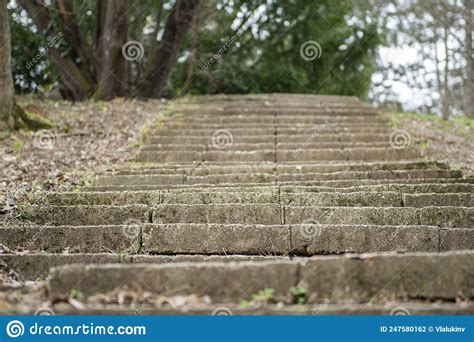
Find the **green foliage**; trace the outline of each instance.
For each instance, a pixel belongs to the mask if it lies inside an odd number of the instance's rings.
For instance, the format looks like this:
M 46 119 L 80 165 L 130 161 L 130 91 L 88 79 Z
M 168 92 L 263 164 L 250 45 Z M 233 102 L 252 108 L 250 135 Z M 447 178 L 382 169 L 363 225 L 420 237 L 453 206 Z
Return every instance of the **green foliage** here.
M 168 94 L 258 93 L 270 92 L 316 93 L 365 96 L 371 85 L 370 79 L 374 70 L 376 48 L 382 43 L 381 30 L 368 7 L 362 8 L 350 0 L 333 1 L 327 0 L 310 1 L 300 0 L 277 1 L 237 0 L 206 0 L 201 11 L 198 26 L 192 29 L 182 47 L 178 62 L 172 72 Z M 21 93 L 32 92 L 45 92 L 58 84 L 59 78 L 45 52 L 46 41 L 43 33 L 38 31 L 26 14 L 15 2 L 10 1 L 13 49 L 12 60 L 16 91 Z M 159 27 L 157 27 L 160 2 L 151 0 L 131 0 L 129 32 L 130 39 L 139 41 L 144 46 L 144 57 L 139 61 L 130 63 L 130 88 L 134 88 L 152 67 L 159 45 L 156 38 L 161 36 L 174 1 L 165 0 Z M 75 0 L 74 9 L 85 44 L 92 50 L 96 49 L 94 39 L 95 1 Z M 320 57 L 310 61 L 302 58 L 300 50 L 304 42 L 316 41 L 321 48 Z M 73 52 L 61 38 L 55 46 L 65 57 Z M 51 25 L 60 33 L 61 27 L 56 12 L 52 10 Z M 89 68 L 96 72 L 94 62 Z M 31 63 L 39 55 L 37 62 Z
M 24 145 L 23 141 L 19 140 L 21 139 L 15 139 L 17 140 L 13 140 L 10 142 L 10 146 L 14 151 L 14 152 L 18 153 L 19 152 L 23 149 Z
M 10 17 L 12 48 L 11 54 L 12 60 L 12 70 L 14 81 L 15 91 L 21 94 L 39 91 L 40 88 L 46 90 L 57 80 L 58 76 L 52 67 L 50 62 L 46 56 L 37 58 L 37 62 L 33 63 L 36 57 L 41 55 L 41 50 L 44 46 L 44 39 L 28 18 L 25 12 L 20 9 L 14 2 L 9 5 Z
M 307 298 L 307 291 L 305 288 L 299 287 L 292 287 L 289 289 L 291 296 L 292 294 L 293 303 L 298 304 L 303 304 L 306 302 Z
M 375 69 L 375 50 L 382 41 L 376 24 L 367 19 L 368 15 L 365 11 L 355 11 L 353 1 L 345 0 L 336 2 L 327 0 L 312 2 L 300 0 L 284 1 L 266 1 L 240 0 L 229 2 L 215 0 L 207 2 L 205 19 L 198 35 L 197 61 L 194 67 L 194 78 L 188 90 L 192 94 L 213 93 L 248 93 L 277 92 L 318 93 L 365 96 L 370 86 L 370 79 Z M 180 59 L 173 75 L 173 84 L 182 85 L 187 77 L 191 59 L 189 50 L 185 50 L 185 55 Z M 313 60 L 306 60 L 302 58 L 300 49 L 304 43 L 310 41 L 316 42 L 321 46 L 320 57 Z
M 76 289 L 72 288 L 69 294 L 69 297 L 75 299 L 83 299 L 85 298 L 84 294 L 80 291 Z
M 256 305 L 256 306 L 269 303 L 270 302 L 274 301 L 275 290 L 271 288 L 266 288 L 264 289 L 252 294 L 250 300 L 242 300 L 239 305 L 243 308 Z

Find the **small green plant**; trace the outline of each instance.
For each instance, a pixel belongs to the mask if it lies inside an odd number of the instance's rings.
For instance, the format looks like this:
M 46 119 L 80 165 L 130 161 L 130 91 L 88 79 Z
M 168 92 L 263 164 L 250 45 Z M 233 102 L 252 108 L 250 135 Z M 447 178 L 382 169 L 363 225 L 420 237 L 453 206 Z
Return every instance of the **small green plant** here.
M 307 291 L 305 288 L 299 287 L 291 287 L 289 290 L 292 297 L 293 303 L 298 304 L 303 304 L 306 302 L 307 298 Z
M 16 139 L 10 142 L 10 146 L 13 150 L 16 153 L 20 152 L 23 148 L 24 147 L 24 143 L 20 140 L 18 139 Z
M 274 296 L 275 290 L 271 288 L 266 288 L 262 290 L 261 290 L 256 293 L 252 294 L 252 301 L 257 302 L 269 302 L 273 300 Z
M 422 150 L 426 150 L 428 148 L 429 144 L 428 142 L 422 142 L 419 144 L 419 148 Z
M 259 291 L 251 295 L 251 299 L 247 300 L 241 300 L 239 304 L 241 308 L 247 308 L 251 306 L 255 306 L 264 305 L 269 303 L 274 302 L 274 300 L 275 290 L 271 288 L 266 288 L 264 289 Z
M 75 299 L 81 299 L 85 298 L 84 294 L 80 291 L 74 288 L 70 290 L 69 297 Z

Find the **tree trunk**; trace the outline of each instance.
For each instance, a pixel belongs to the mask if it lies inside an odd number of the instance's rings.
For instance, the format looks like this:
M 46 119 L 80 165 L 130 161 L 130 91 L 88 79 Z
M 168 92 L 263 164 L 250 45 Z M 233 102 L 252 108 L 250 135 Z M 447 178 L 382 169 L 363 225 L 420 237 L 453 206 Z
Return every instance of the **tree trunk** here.
M 444 76 L 442 102 L 442 118 L 445 120 L 449 119 L 450 113 L 450 101 L 449 78 L 449 55 L 448 42 L 449 36 L 447 27 L 444 27 L 444 43 L 445 55 Z
M 48 56 L 60 75 L 63 89 L 63 96 L 72 100 L 81 100 L 85 99 L 91 95 L 95 88 L 95 83 L 88 72 L 84 73 L 77 65 L 72 55 L 64 55 L 56 48 L 55 44 L 48 44 L 47 49 Z M 52 18 L 48 8 L 37 1 L 25 0 L 18 0 L 18 2 L 28 13 L 33 22 L 37 27 L 49 40 L 54 42 L 60 40 L 65 35 L 61 32 L 57 32 L 52 24 L 51 26 Z
M 99 44 L 101 47 L 100 70 L 100 78 L 96 93 L 96 98 L 105 100 L 128 95 L 128 61 L 123 54 L 122 49 L 128 38 L 129 8 L 129 0 L 107 0 L 107 12 L 103 29 L 104 33 Z
M 11 70 L 11 40 L 9 24 L 9 18 L 7 8 L 7 0 L 0 0 L 0 46 L 2 47 L 0 50 L 0 123 L 0 129 L 14 128 L 14 95 L 13 80 Z
M 193 19 L 191 31 L 193 33 L 191 39 L 190 50 L 190 54 L 188 60 L 188 65 L 186 77 L 182 89 L 182 94 L 187 93 L 188 89 L 192 82 L 196 65 L 198 60 L 198 54 L 199 50 L 198 46 L 199 34 L 201 26 L 201 2 L 196 10 L 196 13 Z
M 473 17 L 473 12 L 474 8 L 472 0 L 464 0 L 463 14 L 465 21 L 465 40 L 466 52 L 465 56 L 466 60 L 466 69 L 467 67 L 466 77 L 464 83 L 464 111 L 467 116 L 474 118 L 474 61 L 473 32 L 474 28 Z
M 71 48 L 78 66 L 84 74 L 89 74 L 87 78 L 94 79 L 96 74 L 94 68 L 95 64 L 93 61 L 92 54 L 88 49 L 80 30 L 76 16 L 74 12 L 74 7 L 73 0 L 57 0 L 56 5 L 59 13 L 59 17 L 63 28 L 64 37 L 66 41 Z
M 100 64 L 101 66 L 102 42 L 102 36 L 104 32 L 105 21 L 106 15 L 106 7 L 107 1 L 96 1 L 95 26 L 95 30 L 93 38 L 93 46 L 95 59 L 97 62 L 96 69 L 97 75 L 101 75 Z
M 435 61 L 435 65 L 436 83 L 437 91 L 439 95 L 440 101 L 441 107 L 443 103 L 443 96 L 444 92 L 443 83 L 441 77 L 441 63 L 438 52 L 438 40 L 436 39 L 433 44 Z
M 148 74 L 145 80 L 140 87 L 140 93 L 144 96 L 157 98 L 161 96 L 170 75 L 172 69 L 177 59 L 179 50 L 185 35 L 190 27 L 202 0 L 196 0 L 192 1 L 186 0 L 176 0 L 166 23 L 161 46 L 158 52 L 153 70 Z

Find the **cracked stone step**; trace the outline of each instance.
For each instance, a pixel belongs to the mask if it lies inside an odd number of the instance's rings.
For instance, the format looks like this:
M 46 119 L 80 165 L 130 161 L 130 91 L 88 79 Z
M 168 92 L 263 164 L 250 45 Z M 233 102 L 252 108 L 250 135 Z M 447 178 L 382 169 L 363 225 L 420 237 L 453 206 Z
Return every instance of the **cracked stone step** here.
M 296 187 L 301 186 L 309 188 L 314 187 L 324 187 L 335 190 L 332 191 L 345 191 L 340 189 L 344 189 L 363 186 L 369 186 L 391 184 L 412 185 L 420 185 L 426 183 L 435 185 L 454 182 L 460 186 L 466 185 L 470 185 L 474 183 L 474 179 L 452 179 L 438 178 L 434 179 L 428 178 L 422 178 L 418 179 L 373 179 L 351 180 L 308 181 L 304 182 L 279 182 L 278 185 L 285 186 Z M 87 186 L 82 188 L 83 191 L 90 191 L 94 192 L 101 191 L 143 191 L 148 190 L 187 189 L 192 190 L 210 188 L 215 188 L 217 184 L 210 184 L 200 183 L 198 189 L 196 184 L 172 184 L 150 185 L 128 185 L 106 186 Z M 228 187 L 239 188 L 240 190 L 244 187 L 248 188 L 261 187 L 263 183 L 227 183 L 217 185 L 223 188 Z M 269 182 L 267 186 L 272 186 L 277 185 Z M 431 192 L 428 190 L 422 192 Z M 457 192 L 455 190 L 450 192 Z
M 177 295 L 201 294 L 209 296 L 214 303 L 232 302 L 237 303 L 251 294 L 267 288 L 273 288 L 276 297 L 287 296 L 291 287 L 298 286 L 306 289 L 307 293 L 308 303 L 356 303 L 379 302 L 420 298 L 453 301 L 459 298 L 473 299 L 474 281 L 474 254 L 470 252 L 448 252 L 444 253 L 369 254 L 352 257 L 341 256 L 321 257 L 312 257 L 303 261 L 299 259 L 288 261 L 268 261 L 188 263 L 172 263 L 159 265 L 141 264 L 124 265 L 116 264 L 90 265 L 72 265 L 52 269 L 48 278 L 48 291 L 51 298 L 67 296 L 73 288 L 86 297 L 123 288 L 142 290 L 157 294 L 165 294 L 171 291 Z
M 431 225 L 456 228 L 474 228 L 474 208 L 462 207 L 427 207 L 423 208 L 401 207 L 332 207 L 310 206 L 283 206 L 283 214 L 278 204 L 256 204 L 195 204 L 191 205 L 185 204 L 162 204 L 154 207 L 152 222 L 161 224 L 168 223 L 194 223 L 263 224 L 272 225 L 284 223 L 291 224 L 302 224 L 306 222 L 315 222 L 319 224 L 364 224 L 387 225 Z
M 272 225 L 268 226 L 254 225 L 188 224 L 148 225 L 143 227 L 143 247 L 142 252 L 157 254 L 235 254 L 278 255 L 295 254 L 307 256 L 322 254 L 362 253 L 395 251 L 400 252 L 466 250 L 474 248 L 474 229 L 442 229 L 432 226 L 378 226 L 368 225 L 364 226 L 354 225 Z

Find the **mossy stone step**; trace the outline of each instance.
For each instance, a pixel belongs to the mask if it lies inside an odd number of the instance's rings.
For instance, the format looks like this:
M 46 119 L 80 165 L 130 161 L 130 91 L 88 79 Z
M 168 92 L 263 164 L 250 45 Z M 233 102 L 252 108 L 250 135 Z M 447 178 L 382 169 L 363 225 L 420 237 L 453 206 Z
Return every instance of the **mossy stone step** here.
M 400 160 L 415 159 L 420 157 L 419 151 L 412 149 L 407 149 L 375 148 L 318 149 L 305 149 L 303 148 L 296 150 L 279 150 L 237 151 L 231 151 L 221 150 L 200 152 L 196 151 L 146 151 L 142 150 L 135 159 L 135 161 L 152 162 L 189 162 L 193 161 L 212 162 L 226 161 L 243 162 L 297 162 L 318 160 L 337 161 L 393 161 Z
M 470 252 L 450 252 L 444 253 L 362 255 L 350 258 L 344 256 L 322 257 L 313 257 L 308 260 L 212 263 L 172 263 L 160 265 L 140 264 L 124 265 L 116 264 L 94 265 L 75 265 L 64 267 L 53 268 L 48 279 L 49 294 L 51 298 L 67 296 L 72 289 L 81 292 L 85 297 L 126 287 L 130 290 L 143 290 L 157 294 L 165 294 L 171 291 L 176 295 L 200 294 L 209 296 L 214 303 L 232 302 L 239 303 L 245 293 L 250 294 L 268 288 L 272 288 L 276 297 L 288 296 L 290 288 L 296 285 L 305 289 L 308 303 L 370 303 L 417 298 L 453 301 L 460 297 L 473 300 L 474 274 L 474 254 Z
M 323 173 L 342 171 L 367 171 L 390 170 L 417 170 L 436 169 L 447 170 L 450 168 L 444 163 L 435 162 L 420 160 L 415 160 L 411 161 L 377 162 L 366 162 L 310 163 L 285 164 L 267 163 L 233 163 L 218 165 L 202 163 L 196 165 L 192 164 L 171 164 L 151 163 L 143 165 L 139 164 L 128 164 L 116 169 L 114 173 L 122 175 L 133 174 L 158 174 L 183 173 L 195 176 L 200 176 L 218 174 L 247 173 L 269 173 L 273 172 L 284 173 L 312 173 L 316 172 Z
M 457 189 L 460 186 L 470 186 L 474 183 L 473 179 L 422 178 L 420 179 L 373 179 L 351 180 L 308 181 L 302 182 L 280 182 L 277 184 L 269 183 L 265 185 L 271 187 L 276 185 L 294 187 L 300 186 L 310 189 L 312 186 L 318 188 L 323 187 L 331 189 L 345 191 L 344 189 L 365 186 L 382 186 L 386 184 L 417 185 L 429 184 L 429 186 L 434 185 L 441 185 L 447 183 L 455 183 Z M 87 186 L 82 188 L 83 191 L 134 191 L 157 190 L 177 189 L 186 190 L 196 190 L 210 188 L 216 188 L 216 186 L 223 188 L 236 188 L 236 189 L 261 187 L 265 184 L 259 183 L 230 183 L 215 185 L 217 184 L 172 184 L 150 185 L 137 185 L 103 186 Z M 430 190 L 426 190 L 425 192 L 430 192 Z M 450 192 L 457 192 L 455 190 Z
M 332 207 L 310 206 L 282 206 L 271 204 L 195 204 L 191 205 L 185 204 L 162 204 L 154 207 L 152 222 L 161 224 L 170 223 L 191 223 L 264 224 L 272 225 L 277 224 L 302 224 L 306 222 L 315 222 L 319 224 L 364 224 L 387 225 L 434 225 L 443 227 L 464 228 L 474 228 L 474 208 L 464 207 L 427 207 L 423 208 L 399 207 Z
M 382 171 L 342 171 L 327 173 L 309 173 L 301 174 L 297 173 L 279 174 L 273 172 L 261 173 L 247 173 L 213 174 L 202 176 L 189 176 L 183 173 L 174 175 L 164 174 L 126 175 L 103 176 L 98 178 L 95 183 L 96 186 L 131 185 L 148 185 L 171 184 L 207 184 L 244 183 L 262 183 L 291 182 L 322 181 L 335 180 L 391 179 L 395 179 L 440 178 L 445 179 L 452 178 L 454 179 L 463 177 L 460 171 L 446 170 L 399 170 Z

